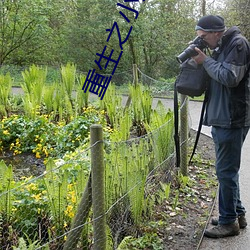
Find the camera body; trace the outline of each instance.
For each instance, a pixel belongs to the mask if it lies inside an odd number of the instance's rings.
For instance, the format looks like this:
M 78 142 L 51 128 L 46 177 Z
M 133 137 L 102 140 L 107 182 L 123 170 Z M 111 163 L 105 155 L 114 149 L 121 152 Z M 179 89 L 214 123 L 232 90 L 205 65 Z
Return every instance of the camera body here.
M 187 59 L 196 55 L 198 55 L 199 54 L 195 51 L 195 47 L 199 48 L 201 50 L 206 49 L 208 45 L 207 44 L 201 37 L 197 36 L 183 52 L 177 56 L 177 59 L 179 63 L 182 63 L 187 60 Z

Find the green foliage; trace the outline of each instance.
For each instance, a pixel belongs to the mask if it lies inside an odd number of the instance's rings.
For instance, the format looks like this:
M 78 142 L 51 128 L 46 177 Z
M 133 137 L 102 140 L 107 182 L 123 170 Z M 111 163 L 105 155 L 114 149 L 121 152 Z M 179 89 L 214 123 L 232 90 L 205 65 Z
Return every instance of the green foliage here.
M 104 100 L 100 100 L 100 109 L 101 109 L 107 112 L 107 113 L 108 118 L 107 119 L 109 124 L 111 128 L 117 128 L 122 124 L 121 121 L 121 120 L 123 116 L 123 108 L 121 104 L 122 100 L 121 96 L 117 94 L 115 86 L 116 85 L 110 84 L 107 90 L 103 99 Z
M 173 138 L 172 138 L 174 126 L 173 117 L 173 112 L 169 111 L 167 112 L 165 108 L 161 102 L 159 101 L 155 110 L 153 112 L 152 110 L 151 119 L 151 123 L 147 123 L 146 122 L 145 127 L 148 132 L 152 132 L 151 137 L 154 153 L 156 159 L 159 163 L 165 160 L 169 156 L 173 149 L 174 145 Z
M 19 234 L 26 238 L 27 234 L 32 241 L 36 239 L 38 233 L 37 226 L 43 218 L 49 218 L 48 214 L 49 208 L 48 203 L 48 199 L 45 188 L 43 184 L 40 179 L 37 181 L 32 181 L 32 176 L 27 178 L 23 177 L 20 181 L 16 183 L 16 189 L 11 192 L 15 198 L 13 205 L 13 211 L 14 211 L 12 216 L 14 223 L 13 222 L 14 228 L 18 231 L 20 227 L 23 231 Z
M 14 182 L 12 166 L 10 165 L 9 164 L 8 168 L 2 159 L 0 162 L 0 214 L 4 215 L 5 217 L 6 222 L 9 222 L 12 211 L 13 201 L 13 196 L 11 192 L 10 191 L 13 187 Z
M 12 80 L 9 73 L 5 74 L 7 75 L 0 75 L 0 116 L 5 115 L 3 116 L 7 116 L 7 115 L 9 108 L 9 103 L 8 99 L 10 95 L 11 92 Z
M 159 199 L 160 201 L 158 202 L 162 203 L 164 200 L 168 200 L 170 196 L 171 188 L 171 183 L 164 183 L 160 182 L 160 187 L 161 187 L 158 192 L 157 194 L 159 195 Z
M 24 90 L 24 96 L 23 100 L 24 104 L 24 108 L 26 115 L 33 118 L 37 115 L 37 111 L 39 115 L 39 111 L 42 100 L 44 86 L 46 81 L 47 69 L 43 69 L 37 66 L 33 65 L 29 68 L 30 69 L 23 72 L 22 73 L 24 81 L 21 85 L 23 90 Z
M 42 47 L 48 42 L 46 38 L 47 32 L 49 27 L 45 24 L 47 19 L 44 14 L 46 13 L 47 9 L 47 5 L 42 1 L 31 1 L 23 0 L 21 1 L 19 0 L 14 3 L 9 1 L 1 1 L 0 6 L 2 11 L 2 15 L 0 29 L 1 35 L 1 43 L 2 47 L 0 57 L 0 66 L 6 61 L 11 61 L 15 63 L 15 64 L 19 63 L 20 64 L 27 60 L 28 57 L 32 58 L 31 52 L 34 58 L 34 51 L 38 50 Z
M 115 19 L 118 24 L 122 39 L 128 36 L 129 26 L 134 26 L 127 42 L 123 44 L 123 55 L 117 67 L 116 74 L 113 78 L 113 82 L 119 84 L 128 82 L 127 77 L 122 72 L 130 70 L 133 64 L 137 64 L 144 74 L 157 79 L 161 77 L 167 78 L 176 76 L 180 67 L 175 58 L 187 45 L 189 41 L 193 39 L 195 35 L 194 27 L 198 16 L 205 15 L 199 9 L 197 12 L 197 1 L 191 0 L 186 1 L 174 0 L 155 0 L 136 3 L 128 3 L 129 7 L 138 9 L 139 15 L 136 20 L 133 12 L 123 8 L 123 12 L 129 19 L 131 25 L 129 25 L 119 13 L 116 0 L 104 0 L 100 1 L 94 0 L 89 1 L 85 0 L 69 1 L 65 0 L 55 1 L 35 0 L 37 1 L 19 0 L 14 3 L 7 1 L 2 1 L 0 6 L 3 11 L 1 20 L 2 50 L 0 57 L 0 64 L 30 65 L 34 63 L 45 65 L 59 65 L 71 62 L 77 65 L 81 71 L 85 72 L 94 67 L 95 53 L 101 53 L 106 42 L 107 28 L 111 29 Z M 228 6 L 207 3 L 205 7 L 207 14 L 214 13 L 218 14 L 223 13 L 232 24 L 244 23 L 248 13 L 242 6 L 245 2 L 235 3 L 231 2 Z M 118 37 L 113 34 L 108 42 L 107 54 L 113 48 L 115 60 L 121 50 Z M 106 70 L 103 66 L 103 73 L 111 73 L 111 65 Z M 243 25 L 243 29 L 247 32 L 247 28 Z M 228 9 L 232 4 L 235 8 Z M 64 10 L 67 5 L 67 11 Z
M 150 123 L 152 107 L 152 97 L 151 93 L 148 89 L 144 89 L 143 85 L 139 84 L 135 85 L 130 85 L 129 87 L 132 105 L 133 121 L 134 125 L 138 126 L 140 129 L 141 124 L 144 123 Z
M 54 83 L 53 85 L 47 86 L 46 87 L 44 90 L 44 94 L 43 101 L 46 109 L 46 113 L 50 114 L 53 110 L 54 102 L 54 94 L 56 87 Z
M 171 141 L 172 126 L 172 114 L 164 109 L 162 104 L 158 104 L 157 109 L 152 111 L 152 96 L 148 89 L 143 89 L 142 85 L 132 88 L 132 105 L 124 110 L 121 103 L 121 97 L 116 94 L 115 87 L 111 85 L 106 94 L 104 100 L 100 102 L 100 109 L 96 109 L 88 104 L 87 97 L 82 103 L 79 99 L 81 95 L 79 86 L 75 89 L 78 96 L 73 102 L 71 94 L 73 89 L 72 83 L 75 76 L 75 68 L 64 69 L 64 84 L 55 83 L 47 90 L 40 88 L 35 89 L 34 84 L 40 72 L 39 68 L 33 66 L 23 73 L 25 81 L 23 87 L 27 96 L 35 102 L 35 95 L 39 101 L 39 113 L 51 112 L 43 115 L 13 115 L 2 119 L 0 123 L 0 146 L 2 151 L 11 150 L 15 155 L 24 152 L 34 152 L 37 158 L 44 157 L 46 161 L 46 171 L 42 179 L 36 180 L 28 179 L 19 182 L 21 188 L 14 191 L 13 216 L 15 223 L 13 229 L 24 228 L 22 236 L 25 239 L 25 234 L 29 235 L 30 239 L 36 243 L 37 235 L 37 220 L 42 217 L 48 224 L 49 237 L 54 237 L 64 234 L 69 229 L 76 210 L 78 201 L 86 184 L 90 170 L 89 156 L 84 150 L 89 144 L 89 129 L 92 124 L 99 123 L 103 125 L 106 134 L 105 141 L 105 147 L 106 174 L 105 178 L 106 205 L 110 212 L 107 219 L 112 223 L 112 217 L 116 212 L 125 221 L 129 218 L 133 227 L 138 228 L 153 206 L 152 201 L 150 207 L 145 206 L 151 202 L 145 199 L 145 191 L 150 167 L 167 158 L 171 152 L 171 145 L 166 148 L 166 141 Z M 148 134 L 138 139 L 133 126 L 133 120 L 138 122 L 142 128 L 146 127 Z M 140 247 L 146 246 L 149 240 L 146 236 L 135 243 Z M 62 247 L 64 238 L 55 243 Z M 63 159 L 57 161 L 51 160 L 50 156 Z M 166 198 L 171 190 L 164 189 Z M 159 247 L 157 240 L 151 238 L 152 242 L 156 242 L 155 247 Z M 114 237 L 114 246 L 118 243 L 118 238 Z M 116 206 L 112 207 L 120 198 L 121 202 Z M 45 74 L 42 74 L 42 82 L 45 82 Z M 79 82 L 85 81 L 83 75 Z M 159 127 L 164 129 L 158 131 Z
M 148 249 L 159 250 L 163 250 L 163 243 L 162 241 L 156 233 L 146 233 L 141 237 L 137 238 L 133 238 L 132 236 L 125 237 L 118 247 L 117 250 L 127 250 Z
M 66 152 L 75 150 L 81 143 L 89 141 L 88 140 L 90 126 L 94 123 L 102 123 L 102 115 L 92 108 L 90 107 L 83 112 L 82 116 L 79 116 L 67 124 L 63 122 L 56 124 L 50 121 L 50 117 L 46 115 L 42 116 L 38 116 L 34 119 L 23 116 L 18 116 L 14 115 L 8 118 L 5 118 L 0 121 L 0 147 L 1 151 L 8 150 L 12 150 L 15 155 L 24 152 L 33 152 L 37 158 L 52 156 L 58 156 L 62 155 Z
M 82 75 L 81 74 L 78 78 L 78 86 L 76 88 L 76 96 L 75 103 L 76 101 L 75 107 L 76 105 L 76 111 L 79 115 L 84 108 L 88 108 L 89 104 L 89 91 L 86 91 L 86 93 L 82 90 L 84 83 L 86 79 L 86 76 Z
M 72 96 L 72 92 L 74 88 L 76 79 L 76 66 L 73 64 L 67 63 L 67 65 L 66 66 L 62 66 L 61 69 L 62 85 L 65 90 L 68 97 L 71 102 Z
M 46 165 L 46 173 L 47 171 L 46 177 L 44 180 L 44 182 L 48 195 L 50 210 L 52 214 L 54 221 L 55 219 L 57 229 L 62 228 L 63 228 L 64 216 L 64 211 L 66 210 L 67 202 L 67 197 L 68 187 L 67 183 L 68 181 L 68 177 L 65 172 L 57 171 L 55 171 L 56 167 L 55 162 L 51 159 L 50 158 Z
M 28 237 L 30 236 L 25 235 L 27 239 L 27 243 L 23 237 L 20 237 L 18 241 L 18 246 L 13 246 L 13 250 L 34 250 L 39 248 L 40 246 L 40 245 L 39 241 L 34 241 L 34 242 Z M 49 250 L 49 248 L 47 247 L 43 247 L 44 250 Z
M 105 158 L 107 163 L 105 168 L 106 174 L 105 172 L 106 183 L 105 187 L 107 207 L 111 206 L 113 202 L 117 201 L 118 199 L 127 194 L 129 199 L 123 200 L 127 202 L 126 206 L 130 207 L 130 211 L 131 211 L 136 225 L 138 225 L 142 218 L 142 213 L 145 208 L 144 203 L 144 192 L 146 180 L 146 177 L 148 173 L 148 166 L 151 159 L 150 154 L 149 147 L 148 143 L 146 139 L 140 139 L 140 141 L 132 141 L 130 146 L 126 145 L 127 142 L 111 143 L 110 148 L 112 154 L 107 154 Z

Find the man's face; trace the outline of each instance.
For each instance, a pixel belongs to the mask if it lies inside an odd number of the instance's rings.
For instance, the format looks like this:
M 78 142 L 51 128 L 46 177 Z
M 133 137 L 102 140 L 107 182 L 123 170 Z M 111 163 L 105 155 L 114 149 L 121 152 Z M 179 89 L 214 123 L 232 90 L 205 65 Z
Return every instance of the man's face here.
M 196 32 L 198 36 L 202 38 L 207 43 L 209 48 L 211 49 L 215 49 L 218 45 L 219 39 L 220 41 L 221 33 L 222 32 L 208 32 L 201 30 L 197 30 Z

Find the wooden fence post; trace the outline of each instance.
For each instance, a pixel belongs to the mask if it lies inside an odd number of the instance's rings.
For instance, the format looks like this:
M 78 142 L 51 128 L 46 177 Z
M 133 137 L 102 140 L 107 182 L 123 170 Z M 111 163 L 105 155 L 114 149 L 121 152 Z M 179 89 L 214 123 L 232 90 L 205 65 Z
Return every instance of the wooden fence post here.
M 90 130 L 91 142 L 91 157 L 92 193 L 93 217 L 93 229 L 94 239 L 93 250 L 106 250 L 106 227 L 105 204 L 105 194 L 104 189 L 105 191 L 104 174 L 104 158 L 103 135 L 103 131 L 101 125 L 96 124 L 91 126 Z
M 88 217 L 91 206 L 91 176 L 89 176 L 89 178 L 81 199 L 80 203 L 79 203 L 77 212 L 72 224 L 70 232 L 67 237 L 67 239 L 64 245 L 63 250 L 66 250 L 77 249 L 77 244 L 81 236 L 81 234 L 83 230 L 83 226 L 86 221 Z
M 138 74 L 137 65 L 135 64 L 133 64 L 133 83 L 135 86 L 138 85 Z M 126 102 L 124 111 L 130 106 L 131 102 L 131 96 L 129 93 L 128 97 L 127 102 Z
M 138 85 L 138 74 L 137 65 L 135 64 L 133 64 L 133 82 L 135 86 Z

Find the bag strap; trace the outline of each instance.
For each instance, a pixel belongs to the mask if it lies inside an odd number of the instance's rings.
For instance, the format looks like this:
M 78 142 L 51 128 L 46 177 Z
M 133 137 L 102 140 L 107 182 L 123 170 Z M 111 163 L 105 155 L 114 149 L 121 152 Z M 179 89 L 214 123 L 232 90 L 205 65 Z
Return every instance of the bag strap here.
M 174 122 L 175 132 L 174 136 L 176 155 L 176 167 L 180 168 L 180 148 L 179 129 L 179 121 L 178 102 L 178 93 L 176 87 L 176 83 L 175 81 L 174 88 Z M 207 100 L 208 92 L 206 89 L 204 100 L 202 106 L 199 123 L 198 129 L 196 135 L 195 143 L 193 149 L 189 162 L 189 165 L 192 161 L 192 159 L 195 153 L 198 143 L 202 127 L 202 124 L 206 106 Z
M 175 132 L 174 137 L 176 153 L 176 167 L 180 168 L 180 147 L 179 132 L 179 128 L 178 130 L 179 125 L 179 121 L 178 104 L 178 95 L 176 85 L 176 79 L 174 86 L 174 122 Z
M 190 157 L 189 164 L 191 164 L 193 156 L 194 156 L 198 143 L 202 127 L 203 119 L 204 115 L 207 102 L 207 92 L 208 92 L 206 89 L 205 94 L 204 101 L 203 101 L 200 117 L 198 129 L 196 135 L 196 137 L 192 153 Z

